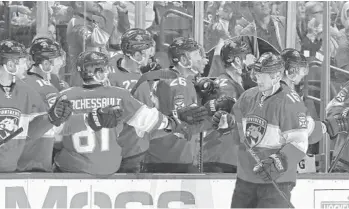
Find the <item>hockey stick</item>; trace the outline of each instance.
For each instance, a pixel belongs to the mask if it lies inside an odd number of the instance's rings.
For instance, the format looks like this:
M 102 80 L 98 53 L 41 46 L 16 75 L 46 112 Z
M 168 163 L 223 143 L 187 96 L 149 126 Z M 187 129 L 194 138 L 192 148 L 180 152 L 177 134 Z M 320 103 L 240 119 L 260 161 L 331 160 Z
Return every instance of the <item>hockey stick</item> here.
M 23 128 L 22 127 L 18 129 L 7 137 L 2 141 L 0 143 L 0 147 L 4 144 L 11 140 L 12 139 L 17 136 L 22 132 L 23 132 Z
M 257 164 L 259 164 L 261 163 L 261 159 L 259 157 L 254 151 L 250 145 L 248 144 L 246 139 L 244 136 L 242 127 L 240 127 L 237 123 L 237 128 L 239 132 L 240 137 L 242 138 L 247 150 L 251 155 L 253 157 Z M 268 179 L 270 180 L 274 187 L 287 204 L 289 208 L 295 208 L 291 202 L 289 201 L 287 197 L 284 193 L 279 187 L 276 182 L 267 171 L 263 168 L 263 170 L 267 176 Z M 241 119 L 242 117 L 242 115 L 240 111 L 236 111 L 235 109 L 234 113 L 237 115 L 238 113 Z
M 328 173 L 331 173 L 333 169 L 334 169 L 340 158 L 342 153 L 347 146 L 348 146 L 349 142 L 349 136 L 348 136 L 345 143 L 341 148 L 339 152 L 333 161 L 333 162 L 330 167 L 328 171 Z M 337 136 L 337 141 L 339 137 L 340 136 Z
M 295 208 L 291 202 L 288 199 L 284 193 L 279 187 L 275 181 L 276 180 L 273 180 L 270 174 L 263 168 L 263 170 L 277 191 L 282 197 L 286 202 L 289 208 Z M 244 143 L 247 149 L 247 150 L 251 155 L 257 163 L 258 164 L 262 163 L 259 157 L 253 150 L 249 145 L 246 140 L 247 139 L 244 139 Z

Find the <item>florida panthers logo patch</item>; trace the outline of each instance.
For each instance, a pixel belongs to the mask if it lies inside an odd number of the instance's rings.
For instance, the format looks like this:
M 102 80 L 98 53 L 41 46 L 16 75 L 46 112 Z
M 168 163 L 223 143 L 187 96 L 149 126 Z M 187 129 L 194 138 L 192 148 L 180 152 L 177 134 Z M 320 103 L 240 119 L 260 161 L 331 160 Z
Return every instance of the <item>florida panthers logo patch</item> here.
M 0 140 L 3 140 L 14 132 L 19 128 L 19 121 L 21 113 L 19 110 L 11 108 L 0 108 Z
M 248 116 L 246 120 L 246 131 L 245 133 L 246 139 L 251 147 L 253 147 L 259 144 L 263 138 L 266 132 L 267 126 L 267 121 L 264 119 L 260 117 L 256 116 Z
M 335 98 L 337 101 L 341 103 L 344 102 L 347 96 L 348 91 L 347 90 L 346 88 L 343 88 L 337 95 Z
M 184 96 L 182 95 L 177 95 L 176 97 L 175 95 L 174 102 L 174 106 L 175 110 L 177 110 L 183 108 L 185 106 L 184 101 Z

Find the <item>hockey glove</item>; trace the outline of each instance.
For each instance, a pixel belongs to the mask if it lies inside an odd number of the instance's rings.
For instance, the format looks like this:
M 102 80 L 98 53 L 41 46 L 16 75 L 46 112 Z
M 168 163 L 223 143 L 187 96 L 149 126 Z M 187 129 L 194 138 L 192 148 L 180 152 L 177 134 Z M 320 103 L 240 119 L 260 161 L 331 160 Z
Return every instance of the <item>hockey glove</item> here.
M 63 123 L 69 118 L 73 111 L 72 103 L 68 100 L 67 99 L 66 95 L 61 95 L 61 96 L 57 98 L 55 102 L 51 107 L 48 112 L 48 115 L 50 123 L 57 127 L 58 127 Z
M 94 109 L 88 114 L 87 121 L 88 125 L 95 131 L 99 131 L 103 128 L 113 128 L 117 126 L 122 116 L 122 112 L 124 112 L 118 107 L 120 106 L 109 106 L 102 108 Z
M 218 84 L 213 81 L 212 79 L 203 77 L 205 78 L 196 78 L 198 79 L 194 81 L 194 86 L 196 90 L 197 93 L 202 100 L 204 105 L 205 102 L 206 104 L 207 98 L 209 98 L 217 93 L 219 88 Z
M 205 106 L 208 112 L 209 116 L 213 116 L 216 111 L 224 111 L 230 113 L 233 106 L 236 102 L 236 99 L 228 96 L 223 96 L 216 99 L 211 100 L 205 103 L 207 104 L 203 105 Z
M 213 128 L 217 130 L 218 132 L 222 134 L 226 134 L 228 133 L 233 129 L 234 129 L 236 124 L 234 115 L 228 113 L 224 111 L 218 111 L 213 115 L 212 120 Z
M 207 117 L 208 116 L 208 112 L 206 108 L 202 106 L 198 106 L 194 105 L 196 106 L 187 106 L 176 110 L 175 113 L 180 121 L 182 121 L 190 125 L 198 125 L 202 123 Z
M 275 180 L 281 176 L 288 168 L 287 158 L 286 157 L 282 152 L 278 152 L 269 156 L 267 159 L 263 160 L 259 163 L 253 168 L 253 172 L 257 175 L 258 175 L 265 181 L 270 181 L 272 180 L 268 178 L 267 173 L 269 173 L 271 177 Z
M 330 137 L 330 139 L 335 139 L 336 137 L 339 133 L 348 132 L 349 130 L 349 117 L 337 116 L 333 117 L 330 117 L 328 118 L 324 121 L 322 122 L 325 124 L 327 131 Z
M 180 137 L 182 137 L 187 140 L 190 141 L 192 137 L 192 132 L 188 124 L 184 122 L 182 122 L 177 118 L 178 117 L 173 115 L 168 117 L 169 123 L 169 125 L 167 125 L 171 128 L 166 128 L 165 130 L 166 132 L 170 132 Z

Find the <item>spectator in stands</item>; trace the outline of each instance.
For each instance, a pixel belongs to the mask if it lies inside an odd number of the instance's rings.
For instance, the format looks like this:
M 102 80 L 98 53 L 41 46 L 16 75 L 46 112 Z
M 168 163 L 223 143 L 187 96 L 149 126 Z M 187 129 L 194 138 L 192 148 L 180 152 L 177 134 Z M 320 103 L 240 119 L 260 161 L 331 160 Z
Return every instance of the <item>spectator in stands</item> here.
M 67 33 L 67 37 L 69 61 L 69 67 L 72 71 L 72 77 L 70 83 L 71 86 L 79 86 L 82 84 L 82 80 L 78 73 L 76 69 L 76 61 L 78 56 L 81 52 L 86 50 L 99 51 L 107 52 L 106 47 L 109 40 L 110 36 L 115 28 L 114 25 L 114 16 L 110 10 L 103 10 L 103 7 L 96 2 L 90 1 L 76 1 L 71 3 L 75 13 L 73 17 L 68 24 Z
M 286 23 L 285 17 L 279 16 L 271 15 L 271 3 L 266 1 L 254 1 L 252 2 L 248 2 L 248 7 L 252 15 L 254 20 L 248 26 L 241 30 L 241 35 L 257 36 L 267 41 L 280 51 L 285 47 L 285 43 Z
M 344 27 L 340 32 L 340 38 L 338 44 L 338 49 L 335 57 L 336 61 L 337 67 L 347 70 L 349 73 L 349 20 L 349 2 L 346 2 L 343 6 L 341 13 L 341 22 Z M 336 72 L 336 75 L 337 81 L 343 84 L 347 81 L 349 80 L 349 78 L 348 74 L 343 73 L 339 72 Z

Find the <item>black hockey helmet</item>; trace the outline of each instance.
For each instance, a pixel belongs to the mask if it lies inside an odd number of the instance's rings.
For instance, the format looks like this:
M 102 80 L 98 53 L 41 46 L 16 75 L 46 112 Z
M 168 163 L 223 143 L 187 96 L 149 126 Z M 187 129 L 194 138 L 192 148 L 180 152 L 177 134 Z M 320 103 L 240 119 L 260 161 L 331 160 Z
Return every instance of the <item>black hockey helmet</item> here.
M 125 55 L 132 55 L 136 52 L 138 51 L 140 52 L 155 46 L 155 43 L 153 39 L 151 34 L 146 30 L 138 28 L 133 28 L 128 30 L 122 35 L 121 39 L 121 43 L 120 45 L 121 49 Z
M 107 55 L 101 52 L 91 51 L 86 51 L 79 54 L 77 61 L 77 70 L 79 71 L 82 78 L 84 82 L 88 82 L 92 80 L 94 80 L 95 74 L 98 72 L 105 72 L 107 67 L 109 63 L 109 60 Z
M 238 36 L 233 38 L 225 40 L 224 43 L 223 47 L 221 48 L 220 55 L 221 59 L 225 65 L 226 66 L 232 65 L 230 64 L 234 62 L 234 61 L 236 57 L 238 57 L 242 60 L 244 60 L 247 54 L 252 54 L 252 49 L 249 43 L 245 40 L 243 36 Z
M 61 51 L 62 51 L 60 44 L 48 38 L 39 38 L 34 40 L 31 46 L 30 45 L 29 53 L 32 57 L 32 59 L 36 65 L 40 64 L 43 60 L 47 60 L 56 58 L 61 56 L 62 55 Z
M 269 73 L 284 72 L 284 63 L 280 55 L 276 55 L 271 52 L 266 52 L 259 57 L 255 63 L 249 66 L 250 69 L 257 73 Z
M 180 60 L 181 56 L 183 56 L 188 52 L 196 51 L 197 50 L 201 50 L 201 47 L 194 39 L 190 38 L 183 37 L 179 37 L 175 39 L 174 40 L 170 46 L 169 45 L 168 53 L 170 60 L 174 63 L 172 64 L 177 64 Z
M 288 71 L 292 71 L 292 74 L 294 70 L 292 69 L 296 69 L 299 67 L 307 67 L 308 65 L 306 58 L 302 53 L 295 49 L 291 48 L 286 48 L 288 49 L 284 49 L 281 53 L 281 57 L 283 60 L 285 66 L 285 70 Z
M 26 50 L 24 45 L 16 41 L 10 40 L 4 40 L 0 42 L 0 64 L 4 64 L 2 60 L 5 59 L 17 59 L 28 56 L 27 55 Z

